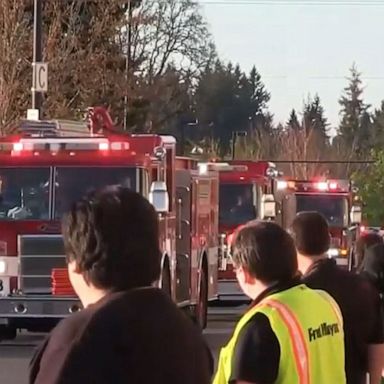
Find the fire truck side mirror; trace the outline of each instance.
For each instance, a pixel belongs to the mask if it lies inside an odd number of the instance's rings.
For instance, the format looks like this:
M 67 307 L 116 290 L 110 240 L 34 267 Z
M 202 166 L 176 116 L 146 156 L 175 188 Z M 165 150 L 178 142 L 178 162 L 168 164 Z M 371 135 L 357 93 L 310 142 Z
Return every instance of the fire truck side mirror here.
M 169 208 L 169 198 L 166 183 L 163 181 L 155 181 L 153 182 L 152 182 L 149 194 L 149 200 L 151 203 L 155 208 L 158 213 L 164 213 L 168 212 Z
M 352 225 L 356 225 L 361 224 L 362 220 L 362 211 L 361 206 L 352 206 L 350 214 L 350 218 L 351 222 Z
M 161 161 L 165 158 L 166 154 L 166 149 L 164 147 L 158 146 L 154 148 L 154 157 L 160 161 Z
M 267 168 L 265 173 L 268 178 L 273 179 L 278 177 L 279 176 L 279 172 L 276 168 L 270 167 Z
M 274 219 L 276 216 L 276 202 L 272 194 L 267 194 L 262 197 L 261 206 L 261 218 L 264 219 Z

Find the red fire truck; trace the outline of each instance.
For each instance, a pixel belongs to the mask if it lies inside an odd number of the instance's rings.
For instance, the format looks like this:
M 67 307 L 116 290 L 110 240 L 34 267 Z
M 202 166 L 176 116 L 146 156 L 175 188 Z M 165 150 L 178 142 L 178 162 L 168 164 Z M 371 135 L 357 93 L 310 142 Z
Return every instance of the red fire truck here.
M 260 161 L 246 161 L 235 160 L 227 162 L 221 162 L 201 163 L 200 168 L 218 171 L 220 176 L 219 201 L 219 230 L 220 234 L 219 271 L 219 303 L 225 302 L 238 303 L 248 300 L 242 292 L 236 280 L 235 274 L 229 254 L 228 239 L 236 228 L 245 223 L 251 220 L 258 219 L 273 219 L 275 214 L 274 212 L 273 183 L 274 178 L 278 176 L 276 166 L 272 163 Z
M 175 139 L 169 136 L 149 135 L 125 135 L 114 130 L 110 117 L 103 108 L 93 108 L 88 124 L 74 123 L 66 121 L 25 121 L 20 125 L 18 135 L 0 138 L 0 338 L 13 338 L 16 334 L 16 330 L 21 328 L 33 331 L 49 329 L 59 320 L 81 309 L 81 305 L 71 289 L 65 267 L 65 259 L 60 228 L 60 218 L 72 201 L 79 198 L 88 191 L 108 185 L 123 185 L 141 193 L 150 200 L 158 211 L 161 231 L 162 267 L 161 278 L 158 284 L 182 307 L 186 307 L 203 328 L 206 324 L 207 314 L 207 302 L 217 297 L 218 223 L 218 173 L 213 171 L 200 174 L 196 160 L 175 157 Z
M 327 220 L 330 228 L 331 240 L 331 248 L 329 251 L 329 257 L 335 258 L 338 264 L 344 266 L 348 266 L 348 259 L 353 248 L 353 244 L 359 231 L 357 230 L 362 218 L 361 206 L 355 189 L 349 180 L 329 180 L 319 179 L 300 181 L 302 180 L 281 180 L 276 181 L 276 191 L 275 196 L 278 206 L 277 221 L 285 228 L 289 227 L 297 213 L 304 211 L 315 211 L 321 213 Z

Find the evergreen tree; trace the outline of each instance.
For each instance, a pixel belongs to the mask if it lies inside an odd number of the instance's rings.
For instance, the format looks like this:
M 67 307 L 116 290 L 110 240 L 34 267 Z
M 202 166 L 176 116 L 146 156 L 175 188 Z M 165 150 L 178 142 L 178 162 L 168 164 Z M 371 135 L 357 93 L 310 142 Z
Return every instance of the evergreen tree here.
M 311 132 L 312 130 L 316 132 L 317 136 L 321 138 L 325 141 L 328 140 L 327 130 L 329 125 L 325 116 L 324 115 L 324 109 L 321 103 L 320 97 L 316 94 L 313 100 L 309 97 L 307 103 L 305 103 L 303 113 L 303 124 L 306 131 L 307 137 Z
M 363 115 L 367 112 L 369 105 L 365 104 L 362 96 L 363 94 L 361 75 L 354 63 L 350 71 L 350 77 L 348 78 L 349 84 L 344 90 L 344 95 L 340 98 L 339 103 L 341 107 L 341 122 L 339 128 L 339 134 L 347 147 L 351 147 L 353 152 L 361 153 L 362 149 L 366 146 L 364 141 L 367 137 L 367 132 L 363 132 L 363 129 L 367 129 L 366 123 L 364 127 L 361 123 Z
M 384 145 L 384 101 L 382 101 L 380 109 L 376 109 L 373 115 L 372 120 L 372 142 L 376 148 L 382 148 Z
M 267 113 L 267 104 L 270 99 L 270 95 L 265 88 L 260 75 L 254 67 L 249 75 L 245 74 L 238 65 L 234 67 L 231 63 L 224 65 L 218 61 L 215 64 L 213 69 L 209 68 L 203 73 L 199 80 L 195 95 L 195 100 L 196 110 L 203 136 L 210 136 L 219 141 L 221 154 L 229 152 L 233 132 L 238 131 L 250 131 L 258 129 L 270 130 L 272 125 L 272 116 Z
M 268 107 L 268 103 L 271 98 L 271 94 L 267 91 L 265 86 L 261 79 L 261 74 L 257 70 L 254 65 L 250 73 L 248 78 L 248 82 L 251 92 L 251 104 L 253 108 L 253 112 L 257 113 L 262 114 L 266 111 Z
M 301 129 L 302 128 L 300 123 L 295 109 L 292 109 L 289 118 L 287 122 L 287 126 L 288 128 L 296 131 Z

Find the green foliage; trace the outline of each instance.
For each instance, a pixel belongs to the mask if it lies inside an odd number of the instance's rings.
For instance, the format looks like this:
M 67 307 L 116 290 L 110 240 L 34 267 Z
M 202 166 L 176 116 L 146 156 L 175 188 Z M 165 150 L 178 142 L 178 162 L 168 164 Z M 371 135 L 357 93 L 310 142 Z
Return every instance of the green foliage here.
M 312 99 L 309 97 L 307 102 L 304 104 L 303 119 L 303 124 L 306 131 L 307 136 L 310 134 L 311 130 L 315 131 L 318 137 L 322 139 L 323 143 L 328 140 L 327 130 L 329 125 L 325 116 L 325 112 L 320 99 L 319 95 L 316 94 L 314 98 Z
M 212 68 L 207 68 L 205 72 L 200 77 L 194 97 L 197 116 L 199 120 L 202 135 L 211 136 L 220 142 L 220 153 L 222 155 L 228 152 L 231 143 L 233 132 L 238 131 L 251 131 L 255 129 L 268 129 L 271 125 L 271 116 L 267 114 L 267 108 L 270 98 L 270 94 L 265 88 L 260 75 L 254 66 L 249 75 L 242 72 L 239 66 L 234 67 L 231 63 L 225 65 L 218 60 Z
M 380 226 L 384 223 L 384 150 L 376 150 L 371 153 L 375 163 L 358 172 L 357 172 L 352 176 L 359 188 L 359 191 L 364 203 L 364 215 L 368 221 L 369 225 Z
M 339 129 L 339 134 L 346 145 L 350 147 L 356 153 L 363 156 L 367 151 L 369 147 L 369 140 L 371 128 L 367 113 L 367 111 L 370 106 L 365 103 L 362 96 L 364 91 L 362 84 L 361 75 L 354 63 L 350 71 L 350 76 L 348 79 L 349 83 L 339 101 L 341 108 L 341 117 L 342 117 Z
M 289 118 L 287 122 L 287 128 L 290 129 L 295 130 L 299 130 L 302 128 L 300 123 L 295 109 L 292 109 Z

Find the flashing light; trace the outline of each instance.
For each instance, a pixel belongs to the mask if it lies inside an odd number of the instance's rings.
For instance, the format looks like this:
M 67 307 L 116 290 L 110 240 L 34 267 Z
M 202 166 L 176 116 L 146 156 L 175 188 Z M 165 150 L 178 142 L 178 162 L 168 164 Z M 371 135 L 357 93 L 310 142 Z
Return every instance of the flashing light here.
M 346 249 L 341 249 L 340 252 L 341 256 L 347 256 L 348 254 L 348 250 Z
M 336 190 L 338 188 L 338 184 L 334 182 L 331 182 L 329 185 L 329 189 L 332 190 Z
M 321 191 L 326 191 L 328 188 L 328 183 L 326 182 L 318 182 L 316 185 L 317 189 Z
M 6 273 L 7 269 L 7 262 L 4 260 L 0 260 L 0 275 L 4 275 Z
M 23 144 L 19 142 L 15 143 L 13 145 L 13 150 L 17 152 L 19 152 L 23 150 Z
M 208 170 L 208 164 L 206 163 L 201 163 L 197 166 L 199 167 L 199 172 L 201 175 L 206 174 L 207 174 Z
M 329 249 L 327 253 L 328 253 L 328 255 L 330 258 L 339 256 L 339 250 L 335 248 L 330 248 L 332 249 Z
M 366 232 L 366 229 L 368 229 L 364 226 L 360 226 L 360 231 L 361 233 Z
M 128 143 L 116 142 L 112 142 L 110 145 L 111 150 L 118 150 L 129 149 L 129 146 L 125 144 L 127 144 Z
M 100 144 L 99 142 L 99 150 L 101 151 L 105 151 L 109 150 L 109 143 L 105 142 L 101 142 Z
M 279 180 L 277 183 L 277 189 L 279 190 L 283 190 L 288 188 L 288 182 L 283 180 Z

